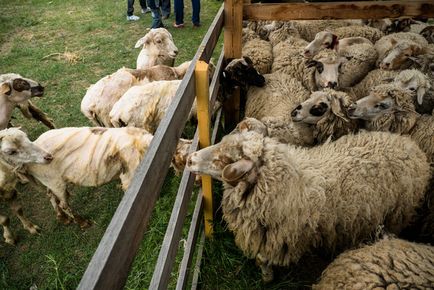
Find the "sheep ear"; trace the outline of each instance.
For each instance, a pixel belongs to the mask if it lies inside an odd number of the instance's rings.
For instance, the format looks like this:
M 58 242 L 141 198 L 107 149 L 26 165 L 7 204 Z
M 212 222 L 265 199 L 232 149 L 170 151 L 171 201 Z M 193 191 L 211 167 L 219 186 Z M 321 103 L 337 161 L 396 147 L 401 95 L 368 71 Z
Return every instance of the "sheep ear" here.
M 419 45 L 414 44 L 413 43 L 410 47 L 412 51 L 414 54 L 418 54 L 420 53 L 422 49 Z
M 391 37 L 390 42 L 393 46 L 397 44 L 397 43 L 396 39 L 392 38 Z
M 238 161 L 229 165 L 225 166 L 222 172 L 222 180 L 228 182 L 228 183 L 233 182 L 238 180 L 252 169 L 254 164 L 252 160 L 242 159 Z
M 241 121 L 238 125 L 239 131 L 242 132 L 246 132 L 250 130 L 250 127 L 247 120 L 245 120 Z
M 11 91 L 11 87 L 10 84 L 6 83 L 2 83 L 0 86 L 0 93 L 4 95 L 10 95 Z
M 135 48 L 138 48 L 145 44 L 148 40 L 148 36 L 146 34 L 145 36 L 138 40 L 135 45 Z
M 248 65 L 253 65 L 253 63 L 250 57 L 246 56 L 243 56 L 243 58 Z
M 309 60 L 305 62 L 306 67 L 308 67 L 308 68 L 316 66 L 316 65 L 318 62 L 314 60 Z
M 421 87 L 419 87 L 417 91 L 417 101 L 419 105 L 422 105 L 423 102 L 423 98 L 425 94 L 426 90 L 425 88 Z
M 345 116 L 345 115 L 342 109 L 343 105 L 340 98 L 336 96 L 330 96 L 331 110 L 333 113 L 335 115 L 345 120 L 349 119 Z

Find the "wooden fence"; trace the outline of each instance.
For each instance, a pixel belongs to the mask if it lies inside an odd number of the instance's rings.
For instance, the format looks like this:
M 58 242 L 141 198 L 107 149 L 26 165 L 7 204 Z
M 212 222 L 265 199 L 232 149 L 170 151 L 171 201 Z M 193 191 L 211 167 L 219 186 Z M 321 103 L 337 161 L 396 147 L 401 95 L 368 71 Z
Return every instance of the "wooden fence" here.
M 434 17 L 434 1 L 369 1 L 314 3 L 260 4 L 252 4 L 248 1 L 236 0 L 226 0 L 223 7 L 219 10 L 200 46 L 177 92 L 174 100 L 156 132 L 148 151 L 137 170 L 133 181 L 120 203 L 106 231 L 79 284 L 78 289 L 86 290 L 93 289 L 121 289 L 125 284 L 130 268 L 146 229 L 153 209 L 159 194 L 178 140 L 183 130 L 197 90 L 207 91 L 209 87 L 197 86 L 195 72 L 199 60 L 208 63 L 224 26 L 224 52 L 220 55 L 209 89 L 209 108 L 212 108 L 220 88 L 219 78 L 224 59 L 241 57 L 242 20 L 340 19 L 373 19 L 389 17 L 394 18 L 406 16 L 413 17 L 417 16 Z M 167 289 L 167 287 L 181 236 L 181 232 L 187 212 L 187 206 L 192 196 L 194 177 L 191 173 L 184 171 L 162 246 L 149 289 Z M 193 255 L 199 235 L 200 239 L 192 285 L 193 290 L 197 287 L 198 275 L 205 236 L 199 229 L 202 221 L 204 204 L 207 209 L 208 218 L 212 217 L 211 197 L 204 198 L 201 191 L 198 195 L 179 272 L 176 289 L 186 289 Z M 237 122 L 239 114 L 239 92 L 236 92 L 233 98 L 224 105 L 225 115 L 225 122 L 229 124 Z M 221 114 L 220 110 L 215 120 L 211 143 L 215 141 Z M 209 117 L 199 119 L 201 131 L 209 129 Z M 191 151 L 196 150 L 198 145 L 198 132 L 196 132 Z M 209 138 L 206 133 L 201 133 L 205 139 Z

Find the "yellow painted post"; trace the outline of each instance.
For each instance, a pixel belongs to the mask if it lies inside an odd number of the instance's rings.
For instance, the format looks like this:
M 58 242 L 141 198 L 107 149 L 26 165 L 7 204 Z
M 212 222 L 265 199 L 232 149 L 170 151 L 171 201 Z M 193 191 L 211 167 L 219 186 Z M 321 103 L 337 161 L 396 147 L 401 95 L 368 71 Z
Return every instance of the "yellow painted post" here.
M 199 146 L 201 149 L 210 145 L 210 124 L 209 101 L 209 87 L 208 64 L 203 61 L 197 61 L 195 69 L 195 81 L 197 104 L 197 111 L 199 134 Z M 210 175 L 202 175 L 201 177 L 204 202 L 204 215 L 205 233 L 206 237 L 211 238 L 213 233 L 213 228 L 212 224 L 213 220 L 213 214 L 212 181 Z

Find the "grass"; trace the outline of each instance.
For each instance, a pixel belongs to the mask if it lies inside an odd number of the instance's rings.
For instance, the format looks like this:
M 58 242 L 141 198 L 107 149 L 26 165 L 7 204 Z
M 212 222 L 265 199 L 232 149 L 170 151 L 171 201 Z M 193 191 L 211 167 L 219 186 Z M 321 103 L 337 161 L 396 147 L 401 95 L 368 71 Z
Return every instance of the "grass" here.
M 52 117 L 58 127 L 91 125 L 80 111 L 80 102 L 90 84 L 124 66 L 133 68 L 139 51 L 133 47 L 135 42 L 144 35 L 151 23 L 150 15 L 146 14 L 137 22 L 126 22 L 126 1 L 82 0 L 67 1 L 61 0 L 0 0 L 2 11 L 0 15 L 0 73 L 14 72 L 39 81 L 46 87 L 45 97 L 34 102 Z M 40 235 L 32 236 L 22 229 L 16 218 L 12 218 L 13 230 L 20 240 L 15 248 L 0 241 L 0 289 L 71 289 L 76 288 L 123 194 L 117 181 L 97 188 L 74 188 L 71 204 L 81 215 L 92 220 L 93 226 L 83 231 L 75 225 L 63 225 L 56 221 L 54 212 L 42 188 L 36 188 L 25 185 L 20 187 L 20 199 L 28 216 L 43 229 Z M 314 256 L 298 267 L 278 270 L 276 282 L 269 285 L 262 284 L 259 270 L 252 260 L 246 259 L 234 243 L 232 234 L 228 232 L 219 210 L 215 220 L 215 236 L 213 240 L 206 241 L 200 279 L 201 289 L 297 289 L 310 285 L 323 267 L 323 263 Z M 165 179 L 162 192 L 126 284 L 126 289 L 147 289 L 150 281 L 170 216 L 180 179 L 171 172 Z M 172 29 L 173 14 L 170 21 L 165 21 L 180 51 L 176 64 L 192 58 L 215 14 L 221 5 L 219 0 L 202 0 L 201 18 L 203 26 L 193 30 L 189 22 L 191 10 L 189 1 L 186 1 L 185 29 Z M 24 119 L 17 112 L 12 123 L 22 126 L 32 140 L 47 130 L 44 126 Z M 177 272 L 176 265 L 170 283 L 170 289 L 174 288 Z M 219 207 L 219 184 L 216 183 L 216 194 L 215 207 Z M 193 202 L 183 232 L 185 240 Z M 194 129 L 191 125 L 184 134 L 191 137 Z M 0 212 L 9 213 L 5 205 L 0 204 Z M 178 263 L 182 257 L 182 242 L 177 257 Z M 135 2 L 136 14 L 140 11 L 138 1 Z

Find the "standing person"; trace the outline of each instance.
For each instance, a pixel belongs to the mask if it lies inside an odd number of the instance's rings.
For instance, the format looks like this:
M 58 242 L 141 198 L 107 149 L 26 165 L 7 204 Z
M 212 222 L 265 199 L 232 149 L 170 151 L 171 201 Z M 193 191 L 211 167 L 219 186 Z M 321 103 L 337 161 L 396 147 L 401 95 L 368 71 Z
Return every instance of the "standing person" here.
M 127 0 L 127 20 L 130 21 L 136 21 L 140 19 L 140 17 L 133 15 L 134 9 L 134 0 Z M 148 7 L 147 9 L 146 0 L 139 0 L 140 4 L 142 13 L 146 13 L 151 11 L 150 10 Z
M 152 20 L 152 24 L 151 28 L 153 29 L 156 28 L 165 27 L 162 21 L 161 13 L 160 8 L 160 4 L 159 0 L 147 0 L 147 4 L 148 6 L 151 10 Z
M 170 0 L 161 0 L 160 4 L 161 4 L 162 19 L 168 19 L 170 16 L 171 5 Z
M 184 26 L 184 0 L 174 0 L 174 4 L 175 22 L 172 27 L 179 28 L 183 28 Z M 191 0 L 192 4 L 192 21 L 193 27 L 197 27 L 201 26 L 200 21 L 200 0 Z

